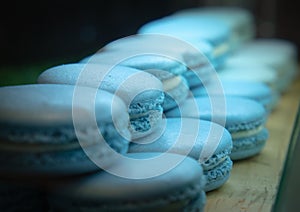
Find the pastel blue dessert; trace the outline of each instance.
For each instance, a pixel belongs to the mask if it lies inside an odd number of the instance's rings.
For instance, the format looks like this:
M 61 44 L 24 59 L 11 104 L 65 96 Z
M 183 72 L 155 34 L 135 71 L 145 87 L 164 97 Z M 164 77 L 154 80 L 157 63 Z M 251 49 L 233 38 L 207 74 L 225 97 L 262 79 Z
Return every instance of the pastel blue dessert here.
M 255 18 L 253 14 L 248 10 L 244 8 L 240 7 L 230 6 L 205 6 L 203 7 L 189 8 L 176 11 L 173 15 L 177 16 L 200 17 L 208 17 L 217 19 L 227 25 L 230 29 L 231 34 L 230 37 L 231 48 L 234 50 L 239 48 L 242 44 L 251 40 L 255 38 L 256 33 Z
M 187 67 L 179 61 L 172 59 L 165 55 L 160 55 L 149 53 L 140 54 L 140 50 L 132 50 L 122 49 L 124 50 L 112 51 L 103 51 L 87 57 L 81 60 L 80 63 L 89 64 L 119 64 L 124 66 L 141 70 L 149 73 L 153 75 L 159 79 L 163 85 L 163 89 L 165 94 L 165 98 L 163 104 L 163 108 L 165 111 L 177 106 L 177 104 L 184 101 L 188 95 L 189 87 L 187 82 L 185 78 L 180 75 L 187 71 Z M 141 81 L 138 83 L 142 84 L 146 81 Z
M 245 159 L 258 154 L 262 151 L 269 136 L 269 132 L 265 125 L 267 115 L 266 111 L 262 105 L 254 100 L 238 97 L 233 97 L 227 96 L 225 98 L 225 110 L 221 109 L 224 107 L 212 107 L 211 100 L 216 101 L 217 103 L 219 97 L 197 97 L 186 100 L 184 104 L 180 105 L 180 111 L 178 107 L 165 113 L 167 118 L 176 117 L 181 117 L 196 118 L 210 121 L 212 120 L 217 123 L 223 124 L 224 117 L 226 119 L 225 128 L 230 132 L 233 142 L 233 146 L 230 157 L 233 160 Z
M 232 148 L 232 140 L 228 131 L 220 125 L 208 121 L 188 118 L 166 118 L 166 126 L 163 132 L 156 132 L 156 136 L 152 135 L 149 139 L 145 138 L 144 141 L 147 140 L 147 144 L 142 142 L 131 143 L 129 147 L 129 153 L 148 152 L 170 152 L 189 156 L 197 160 L 202 167 L 206 178 L 206 183 L 204 189 L 206 191 L 214 190 L 222 186 L 229 178 L 232 167 L 232 162 L 229 156 Z M 210 152 L 211 154 L 207 156 L 202 155 L 206 152 Z
M 1 100 L 0 111 L 0 175 L 5 176 L 10 178 L 15 177 L 19 178 L 28 177 L 35 178 L 65 176 L 87 173 L 98 170 L 104 167 L 109 167 L 114 161 L 114 154 L 123 154 L 127 152 L 130 135 L 128 128 L 129 118 L 125 105 L 121 99 L 105 91 L 95 92 L 95 89 L 84 87 L 78 88 L 80 92 L 75 92 L 75 87 L 70 85 L 28 84 L 30 85 L 5 86 L 0 88 L 0 96 Z M 100 160 L 102 165 L 100 168 L 93 163 L 94 159 Z
M 238 64 L 246 66 L 249 64 L 259 64 L 266 65 L 273 69 L 277 77 L 278 81 L 276 82 L 277 86 L 276 87 L 278 92 L 281 93 L 285 91 L 293 80 L 297 73 L 298 69 L 298 53 L 297 48 L 295 44 L 289 41 L 284 39 L 268 38 L 258 38 L 244 44 L 231 55 L 226 62 L 228 64 Z
M 166 35 L 175 37 L 184 41 L 199 41 L 203 40 L 209 42 L 213 49 L 212 56 L 212 62 L 214 67 L 218 67 L 224 63 L 230 51 L 230 30 L 228 26 L 221 21 L 214 18 L 206 17 L 186 17 L 170 15 L 162 18 L 151 21 L 141 26 L 138 30 L 138 34 L 149 34 L 154 33 Z
M 186 79 L 190 87 L 198 86 L 204 83 L 202 82 L 210 79 L 210 72 L 213 68 L 210 64 L 214 62 L 212 55 L 213 49 L 211 45 L 207 42 L 203 40 L 186 40 L 184 41 L 171 36 L 169 36 L 158 34 L 137 34 L 131 36 L 116 40 L 113 41 L 107 44 L 103 47 L 103 51 L 135 51 L 141 54 L 152 53 L 158 55 L 163 55 L 167 57 L 172 58 L 177 61 L 182 63 L 186 66 L 188 71 L 183 72 L 182 74 Z
M 219 69 L 218 70 L 218 75 L 221 80 L 234 80 L 238 81 L 239 80 L 251 81 L 263 83 L 270 87 L 273 91 L 274 92 L 276 92 L 277 82 L 278 81 L 277 76 L 274 70 L 270 67 L 266 65 L 258 64 L 250 64 L 246 65 L 238 64 L 230 64 L 224 63 L 226 64 Z
M 124 174 L 128 173 L 130 175 L 147 173 L 149 169 L 166 165 L 174 160 L 183 160 L 179 164 L 165 173 L 151 178 L 125 178 L 110 174 L 107 172 L 98 172 L 91 175 L 87 175 L 58 182 L 50 185 L 48 192 L 49 203 L 51 210 L 56 211 L 145 211 L 204 211 L 206 200 L 206 195 L 203 189 L 205 181 L 202 169 L 194 159 L 175 154 L 170 153 L 166 155 L 166 160 L 158 161 L 150 161 L 143 166 L 139 166 L 138 163 L 127 164 L 124 159 L 115 165 L 124 169 Z M 140 161 L 150 159 L 160 155 L 153 153 L 137 153 L 135 154 L 127 154 L 126 156 Z
M 113 66 L 101 64 L 84 64 L 75 63 L 69 64 L 55 66 L 46 70 L 39 75 L 37 82 L 41 84 L 62 84 L 79 85 L 102 89 L 112 93 L 116 93 L 123 100 L 127 107 L 130 118 L 130 124 L 129 128 L 133 139 L 147 135 L 160 126 L 162 119 L 164 97 L 163 86 L 161 82 L 152 75 L 135 69 L 122 66 Z
M 278 100 L 278 95 L 275 94 L 270 87 L 263 83 L 258 82 L 254 82 L 243 80 L 221 80 L 222 90 L 212 82 L 205 87 L 199 87 L 191 89 L 191 93 L 196 97 L 201 96 L 199 97 L 208 96 L 230 96 L 248 98 L 256 101 L 262 104 L 268 112 L 272 111 L 276 105 Z M 207 94 L 209 90 L 209 95 Z

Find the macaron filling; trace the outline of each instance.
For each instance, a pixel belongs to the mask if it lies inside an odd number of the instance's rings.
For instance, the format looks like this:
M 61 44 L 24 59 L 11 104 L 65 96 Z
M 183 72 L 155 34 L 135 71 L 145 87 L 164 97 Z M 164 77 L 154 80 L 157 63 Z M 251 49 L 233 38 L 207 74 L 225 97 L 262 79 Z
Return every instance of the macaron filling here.
M 233 164 L 232 160 L 231 160 L 230 156 L 227 156 L 221 160 L 217 166 L 212 169 L 208 170 L 203 169 L 204 174 L 207 178 L 207 183 L 205 186 L 204 190 L 206 191 L 210 191 L 215 189 L 219 187 L 225 183 L 228 179 L 230 175 Z
M 160 91 L 160 95 L 154 100 L 149 100 L 141 102 L 134 102 L 130 104 L 128 111 L 130 119 L 130 124 L 129 129 L 133 135 L 133 139 L 134 138 L 141 132 L 146 132 L 150 130 L 157 125 L 159 125 L 160 121 L 162 118 L 163 108 L 163 104 L 165 97 L 164 93 Z
M 209 158 L 209 159 L 202 163 L 199 161 L 203 168 L 203 172 L 207 179 L 207 183 L 205 187 L 205 191 L 209 191 L 214 189 L 218 187 L 224 183 L 224 181 L 222 181 L 228 177 L 229 177 L 232 167 L 233 163 L 229 156 L 231 152 L 231 149 L 226 149 L 214 155 Z M 220 184 L 217 182 L 220 181 Z M 216 184 L 214 185 L 211 184 Z
M 189 88 L 185 78 L 184 78 L 180 76 L 175 77 L 175 78 L 168 80 L 168 83 L 164 83 L 165 97 L 165 99 L 163 105 L 164 110 L 167 110 L 176 107 L 178 103 L 180 103 L 184 101 L 187 97 L 189 92 Z
M 98 125 L 100 129 L 96 129 L 92 127 L 77 129 L 77 135 L 73 126 L 40 127 L 24 127 L 26 126 L 19 127 L 11 125 L 12 126 L 1 126 L 0 137 L 2 141 L 0 144 L 1 148 L 7 149 L 11 149 L 15 151 L 25 151 L 27 146 L 29 151 L 35 151 L 37 152 L 63 150 L 78 148 L 99 144 L 99 143 L 104 141 L 116 151 L 118 152 L 123 151 L 123 147 L 127 146 L 129 142 L 118 133 L 113 123 L 102 123 Z M 82 142 L 80 144 L 78 141 L 78 134 Z M 123 130 L 125 134 L 128 134 L 128 131 Z M 101 132 L 102 137 L 98 134 Z M 98 138 L 102 140 L 96 139 Z
M 266 141 L 268 138 L 269 134 L 267 130 L 268 129 L 264 129 L 259 133 L 257 134 L 252 136 L 234 140 L 233 144 L 232 153 L 233 154 L 238 153 L 236 152 L 247 151 L 253 149 L 257 148 L 255 147 L 260 147 L 259 150 L 260 152 L 262 146 L 266 143 Z
M 212 53 L 213 57 L 217 57 L 216 58 L 221 56 L 222 55 L 226 54 L 229 50 L 230 46 L 228 42 L 225 42 L 220 44 L 216 46 L 214 47 L 216 48 L 214 48 Z
M 243 130 L 236 132 L 232 132 L 231 134 L 233 140 L 234 138 L 234 140 L 246 137 L 248 137 L 256 135 L 265 129 L 265 128 L 264 124 L 262 124 L 254 128 L 247 130 Z
M 18 167 L 18 171 L 21 171 L 22 169 L 26 169 L 26 172 L 30 172 L 30 169 L 35 169 L 42 164 L 44 166 L 39 168 L 39 172 L 43 172 L 46 170 L 46 172 L 52 171 L 50 167 L 56 167 L 60 170 L 68 168 L 74 166 L 73 164 L 70 164 L 70 162 L 74 163 L 78 162 L 79 163 L 89 163 L 89 165 L 93 164 L 95 166 L 91 160 L 90 162 L 90 158 L 96 159 L 97 158 L 99 159 L 107 157 L 111 157 L 110 152 L 103 148 L 103 144 L 94 145 L 92 146 L 86 147 L 84 152 L 82 148 L 78 148 L 66 150 L 58 151 L 60 150 L 52 151 L 41 152 L 19 151 L 14 151 L 8 152 L 1 151 L 0 160 L 1 164 L 5 164 L 9 157 L 10 167 L 2 166 L 1 168 L 6 167 L 4 168 L 9 170 L 12 169 L 15 171 L 16 167 Z M 87 151 L 88 151 L 89 155 L 87 155 L 85 151 Z M 108 161 L 107 164 L 112 163 Z M 64 174 L 62 173 L 55 173 L 58 174 Z

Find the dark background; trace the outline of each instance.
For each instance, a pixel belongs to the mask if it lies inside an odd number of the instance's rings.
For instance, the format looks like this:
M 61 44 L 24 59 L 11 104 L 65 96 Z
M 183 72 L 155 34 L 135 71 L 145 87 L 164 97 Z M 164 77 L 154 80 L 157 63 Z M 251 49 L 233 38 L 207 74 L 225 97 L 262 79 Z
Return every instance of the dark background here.
M 108 1 L 67 1 L 47 0 L 43 1 L 12 1 L 5 3 L 8 5 L 2 7 L 0 15 L 1 21 L 1 31 L 0 35 L 1 45 L 1 70 L 14 69 L 26 74 L 26 66 L 31 66 L 38 63 L 41 70 L 50 66 L 62 63 L 75 62 L 84 57 L 95 52 L 108 42 L 126 36 L 134 34 L 141 25 L 151 20 L 165 16 L 177 10 L 192 7 L 211 5 L 230 5 L 243 7 L 252 12 L 255 16 L 257 28 L 257 37 L 274 37 L 283 38 L 292 41 L 299 47 L 300 43 L 300 33 L 298 21 L 299 17 L 298 7 L 289 0 L 246 0 L 242 1 L 232 0 L 205 0 L 200 1 L 190 0 L 160 0 L 144 1 L 140 0 Z

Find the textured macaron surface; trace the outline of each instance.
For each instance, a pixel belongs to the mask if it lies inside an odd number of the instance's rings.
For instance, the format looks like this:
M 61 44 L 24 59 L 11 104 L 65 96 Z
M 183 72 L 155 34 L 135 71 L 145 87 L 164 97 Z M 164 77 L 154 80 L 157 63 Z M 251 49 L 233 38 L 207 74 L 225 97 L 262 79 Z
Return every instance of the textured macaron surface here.
M 124 167 L 124 172 L 136 173 L 147 173 L 150 165 L 150 167 L 159 167 L 167 163 L 171 160 L 178 159 L 183 160 L 178 165 L 161 175 L 149 178 L 141 179 L 124 178 L 106 172 L 96 173 L 92 175 L 74 178 L 68 182 L 59 183 L 51 187 L 49 198 L 51 204 L 53 208 L 65 208 L 74 207 L 82 209 L 125 210 L 132 210 L 171 209 L 182 210 L 186 208 L 202 210 L 204 206 L 205 198 L 204 195 L 202 205 L 194 205 L 195 201 L 203 194 L 203 186 L 205 182 L 202 169 L 195 160 L 175 154 L 168 154 L 167 160 L 159 161 L 150 161 L 147 166 L 142 166 L 137 163 L 126 164 L 126 159 L 115 165 Z M 156 153 L 137 153 L 135 154 L 127 154 L 127 156 L 138 160 L 147 160 L 160 155 Z M 185 172 L 189 172 L 188 176 Z

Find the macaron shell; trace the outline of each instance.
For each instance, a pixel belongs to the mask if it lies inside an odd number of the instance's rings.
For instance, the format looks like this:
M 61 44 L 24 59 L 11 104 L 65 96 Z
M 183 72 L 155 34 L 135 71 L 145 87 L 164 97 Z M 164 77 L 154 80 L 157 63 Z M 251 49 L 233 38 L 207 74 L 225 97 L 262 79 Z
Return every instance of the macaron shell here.
M 72 175 L 90 172 L 101 169 L 91 160 L 95 158 L 101 161 L 103 167 L 109 166 L 115 161 L 112 156 L 112 152 L 116 152 L 122 154 L 127 152 L 128 144 L 127 138 L 130 138 L 130 133 L 128 129 L 129 117 L 124 103 L 120 98 L 105 91 L 97 90 L 85 87 L 77 87 L 79 93 L 75 94 L 75 87 L 70 85 L 48 84 L 33 84 L 29 85 L 9 86 L 0 88 L 0 95 L 3 102 L 0 106 L 1 115 L 0 118 L 1 137 L 0 147 L 0 170 L 1 176 L 22 178 L 29 177 L 35 178 L 46 177 L 55 177 L 65 175 Z
M 165 97 L 163 105 L 164 111 L 167 111 L 178 106 L 180 104 L 184 102 L 187 98 L 189 94 L 189 86 L 185 78 L 181 76 L 177 76 L 177 77 L 167 81 L 164 84 L 165 93 Z
M 240 7 L 228 6 L 221 6 L 223 7 L 215 6 L 206 6 L 204 7 L 200 7 L 183 9 L 176 11 L 173 15 L 177 16 L 202 17 L 200 16 L 215 18 L 221 21 L 229 27 L 231 31 L 231 45 L 233 49 L 237 49 L 241 44 L 254 38 L 256 30 L 255 25 L 254 16 L 249 11 L 245 9 Z
M 153 51 L 154 53 L 141 49 L 142 50 L 128 50 L 109 50 L 101 52 L 95 54 L 82 59 L 79 63 L 96 64 L 110 64 L 119 65 L 123 66 L 147 71 L 148 69 L 151 70 L 157 69 L 160 70 L 164 70 L 178 75 L 187 70 L 186 69 L 185 65 L 181 63 L 180 59 L 175 59 L 166 53 L 161 55 L 158 54 Z
M 297 63 L 297 53 L 296 46 L 292 42 L 282 39 L 262 38 L 258 38 L 246 43 L 233 54 L 228 60 L 228 64 L 245 64 L 250 63 L 267 65 L 276 70 L 276 74 L 283 74 L 287 71 L 293 71 L 286 68 L 291 66 L 289 65 Z M 293 65 L 293 67 L 297 67 L 297 65 Z
M 230 174 L 232 167 L 232 162 L 229 157 L 232 147 L 232 141 L 229 132 L 224 128 L 217 124 L 207 121 L 195 119 L 183 118 L 168 118 L 166 121 L 166 126 L 163 132 L 158 132 L 150 138 L 146 138 L 142 141 L 135 142 L 130 144 L 129 149 L 129 153 L 150 152 L 159 152 L 164 153 L 168 152 L 185 155 L 193 158 L 199 162 L 203 168 L 204 174 L 206 176 L 207 182 L 203 190 L 207 191 L 216 189 L 226 182 Z
M 246 138 L 239 139 L 235 140 L 235 143 L 231 152 L 230 157 L 232 160 L 239 160 L 252 157 L 260 153 L 263 149 L 269 136 L 269 132 L 265 127 L 259 134 Z
M 200 155 L 204 150 L 202 149 L 205 148 L 205 152 L 210 152 L 216 155 L 220 154 L 225 150 L 231 151 L 232 145 L 231 137 L 229 133 L 226 129 L 219 125 L 208 121 L 195 119 L 185 118 L 167 118 L 165 127 L 163 131 L 157 131 L 155 136 L 153 135 L 150 139 L 145 138 L 140 142 L 137 141 L 130 144 L 128 152 L 130 153 L 141 152 L 165 152 L 170 151 L 178 154 L 187 154 L 192 157 L 199 161 Z
M 150 74 L 132 68 L 121 66 L 115 66 L 107 64 L 86 64 L 74 63 L 72 64 L 68 64 L 52 67 L 44 71 L 38 78 L 37 82 L 45 84 L 66 84 L 86 86 L 96 88 L 100 88 L 111 93 L 116 93 L 128 106 L 133 101 L 143 101 L 151 99 L 157 99 L 157 91 L 163 91 L 163 86 L 159 80 Z
M 229 28 L 220 21 L 216 20 L 212 18 L 197 18 L 168 16 L 149 22 L 140 27 L 137 34 L 158 33 L 184 39 L 184 38 L 191 39 L 196 37 L 202 39 L 212 42 L 214 44 L 229 39 Z
M 231 171 L 233 167 L 233 163 L 230 157 L 229 156 L 225 158 L 225 160 L 213 169 L 205 171 L 204 170 L 204 174 L 206 174 L 207 178 L 207 183 L 205 186 L 205 191 L 207 192 L 215 190 L 219 188 L 223 185 L 228 181 L 231 174 Z
M 251 64 L 253 65 L 247 65 L 229 64 L 225 64 L 222 68 L 218 69 L 218 74 L 221 80 L 246 80 L 265 83 L 270 86 L 274 86 L 273 84 L 277 82 L 277 77 L 272 68 L 268 66 L 264 65 L 257 65 Z
M 257 101 L 262 104 L 265 108 L 269 108 L 273 104 L 276 97 L 276 93 L 274 93 L 272 89 L 265 84 L 261 82 L 257 82 L 244 80 L 237 80 L 230 79 L 226 80 L 221 80 L 222 90 L 212 82 L 205 87 L 197 87 L 191 89 L 193 96 L 208 96 L 208 91 L 210 96 L 224 96 L 242 97 L 251 99 Z
M 82 118 L 82 122 L 88 119 L 87 117 L 102 121 L 112 122 L 113 117 L 118 117 L 119 120 L 126 121 L 129 119 L 128 114 L 124 113 L 126 109 L 124 102 L 118 97 L 104 91 L 97 91 L 97 90 L 85 87 L 77 87 L 78 91 L 75 93 L 75 87 L 70 85 L 46 84 L 27 84 L 29 85 L 7 86 L 1 87 L 0 94 L 2 101 L 0 108 L 0 123 L 13 124 L 31 126 L 50 126 L 62 124 L 67 125 L 73 125 L 73 112 L 76 112 L 76 118 Z M 101 111 L 101 115 L 94 117 L 94 111 Z M 90 106 L 87 102 L 91 102 L 94 107 Z M 73 94 L 76 94 L 76 99 L 73 99 Z
M 150 178 L 144 179 L 129 179 L 120 177 L 104 172 L 99 172 L 92 175 L 86 176 L 68 181 L 55 184 L 51 186 L 49 198 L 51 203 L 55 206 L 61 207 L 74 205 L 75 202 L 78 208 L 84 208 L 86 203 L 89 203 L 89 208 L 124 209 L 134 210 L 143 209 L 168 208 L 177 207 L 177 209 L 192 204 L 199 199 L 203 194 L 202 186 L 204 182 L 202 169 L 195 160 L 174 154 L 169 154 L 168 158 L 171 160 L 183 158 L 183 161 L 165 174 Z M 124 160 L 115 165 L 125 167 L 124 171 L 132 173 L 136 172 L 143 173 L 143 171 L 147 172 L 148 167 L 142 167 L 134 163 L 128 165 Z M 159 156 L 159 154 L 154 153 L 139 153 L 135 154 L 129 154 L 126 156 L 140 160 Z M 151 167 L 161 166 L 161 164 L 169 161 L 163 161 L 159 163 L 153 161 Z M 133 202 L 134 200 L 135 204 L 127 204 Z M 189 175 L 184 174 L 188 171 Z M 204 205 L 200 205 L 199 207 L 204 207 Z
M 165 113 L 166 117 L 181 117 L 198 118 L 210 121 L 214 120 L 213 121 L 222 125 L 225 124 L 225 128 L 230 132 L 234 132 L 239 131 L 243 129 L 249 129 L 254 128 L 261 124 L 265 122 L 266 112 L 263 106 L 259 103 L 253 100 L 239 97 L 228 97 L 224 98 L 212 97 L 196 97 L 194 98 L 189 98 L 180 106 L 180 110 L 176 108 Z M 224 103 L 223 107 L 217 106 L 219 107 L 213 106 L 220 102 Z
M 104 51 L 116 51 L 131 50 L 140 51 L 140 54 L 148 54 L 160 56 L 172 59 L 181 63 L 189 68 L 195 67 L 205 63 L 207 64 L 212 57 L 212 49 L 211 45 L 207 42 L 194 39 L 188 40 L 183 40 L 179 39 L 169 36 L 158 34 L 152 33 L 154 34 L 138 34 L 127 37 L 113 41 L 104 46 Z M 148 61 L 143 62 L 145 63 L 137 66 L 143 69 L 147 66 Z M 181 74 L 177 71 L 171 71 L 175 74 Z M 162 68 L 160 64 L 158 68 Z M 169 67 L 173 67 L 170 64 Z M 178 66 L 179 64 L 175 65 Z
M 133 139 L 139 137 L 149 134 L 155 127 L 159 126 L 163 109 L 162 105 L 164 100 L 164 95 L 163 86 L 160 80 L 148 73 L 135 69 L 122 66 L 113 66 L 102 64 L 79 64 L 70 64 L 53 67 L 43 72 L 39 77 L 38 82 L 41 83 L 58 83 L 79 85 L 102 89 L 115 94 L 121 98 L 125 102 L 130 118 L 130 124 L 129 129 Z

